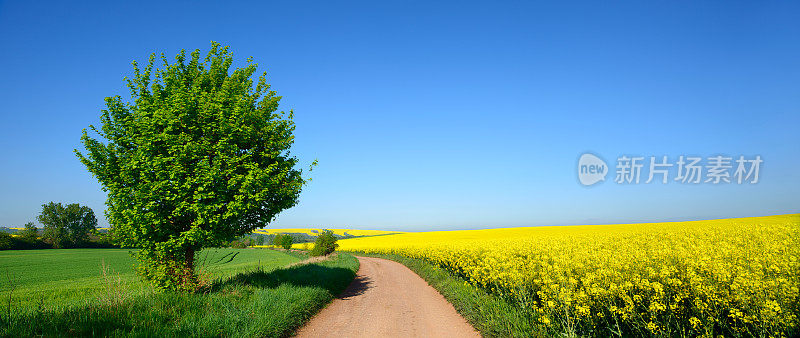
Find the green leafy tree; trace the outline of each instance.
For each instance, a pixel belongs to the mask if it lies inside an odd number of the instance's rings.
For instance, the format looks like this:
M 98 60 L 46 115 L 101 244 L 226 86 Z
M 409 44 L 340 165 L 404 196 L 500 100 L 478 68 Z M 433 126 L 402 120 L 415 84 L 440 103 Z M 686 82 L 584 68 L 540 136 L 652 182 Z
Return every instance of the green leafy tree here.
M 212 42 L 211 49 L 204 58 L 197 49 L 188 57 L 182 50 L 171 64 L 162 53 L 158 68 L 155 54 L 150 56 L 148 64 L 142 68 L 133 61 L 133 78 L 127 79 L 132 101 L 127 102 L 118 96 L 106 98 L 106 108 L 101 115 L 102 128 L 89 127 L 102 139 L 91 138 L 85 129 L 82 138 L 87 154 L 76 151 L 77 156 L 108 192 L 107 216 L 121 245 L 138 247 L 139 273 L 164 289 L 193 290 L 199 281 L 195 269 L 195 253 L 205 247 L 222 245 L 269 223 L 282 211 L 295 205 L 305 181 L 296 166 L 299 161 L 289 153 L 294 137 L 293 113 L 277 112 L 280 99 L 266 81 L 266 73 L 260 75 L 255 86 L 253 78 L 257 65 L 248 58 L 246 67 L 231 69 L 233 57 L 228 48 Z
M 26 242 L 33 243 L 37 241 L 39 236 L 38 229 L 32 222 L 29 222 L 24 225 L 24 229 L 19 232 L 20 238 Z
M 283 237 L 284 235 L 279 233 L 274 235 L 273 236 L 271 240 L 271 244 L 277 246 L 281 246 L 281 244 L 283 241 Z
M 65 206 L 60 203 L 48 202 L 50 203 L 42 205 L 42 211 L 37 220 L 43 225 L 43 238 L 49 242 L 56 248 L 61 248 L 73 246 L 78 246 L 86 242 L 90 233 L 96 229 L 97 224 L 97 220 L 92 209 L 86 206 L 81 206 L 76 203 L 69 204 Z
M 318 256 L 327 255 L 335 251 L 338 246 L 337 242 L 337 238 L 331 230 L 326 230 L 319 235 L 318 235 L 313 248 L 311 251 L 311 256 Z
M 276 245 L 288 250 L 290 249 L 292 245 L 294 240 L 292 236 L 287 234 L 276 234 L 273 238 L 273 245 Z

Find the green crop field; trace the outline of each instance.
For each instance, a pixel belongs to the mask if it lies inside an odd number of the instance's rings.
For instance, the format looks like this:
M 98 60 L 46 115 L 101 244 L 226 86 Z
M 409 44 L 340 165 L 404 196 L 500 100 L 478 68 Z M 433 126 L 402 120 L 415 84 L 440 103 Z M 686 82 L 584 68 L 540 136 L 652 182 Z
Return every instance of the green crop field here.
M 344 254 L 317 263 L 285 267 L 302 259 L 300 255 L 265 249 L 207 249 L 198 254 L 198 265 L 211 284 L 205 292 L 193 294 L 184 294 L 157 290 L 139 279 L 134 271 L 132 259 L 127 249 L 51 249 L 39 250 L 0 251 L 0 336 L 62 335 L 139 336 L 211 335 L 234 336 L 282 336 L 290 333 L 342 291 L 354 277 L 359 263 L 354 257 Z
M 22 312 L 33 304 L 50 304 L 60 306 L 82 301 L 89 296 L 106 289 L 109 283 L 125 284 L 128 289 L 134 291 L 146 291 L 147 287 L 141 282 L 135 273 L 133 265 L 135 261 L 131 256 L 128 249 L 62 249 L 58 250 L 24 250 L 0 251 L 0 297 L 5 307 L 11 292 L 11 304 Z M 227 277 L 234 273 L 261 265 L 265 269 L 280 267 L 300 260 L 300 258 L 279 251 L 252 249 L 207 249 L 199 254 L 200 269 L 206 272 L 213 278 Z

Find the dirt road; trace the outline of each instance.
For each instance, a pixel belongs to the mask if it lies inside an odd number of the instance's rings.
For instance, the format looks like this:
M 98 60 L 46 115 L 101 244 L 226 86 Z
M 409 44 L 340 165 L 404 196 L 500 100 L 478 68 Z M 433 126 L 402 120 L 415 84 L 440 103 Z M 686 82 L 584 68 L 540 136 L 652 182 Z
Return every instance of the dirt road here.
M 296 337 L 480 337 L 479 333 L 475 331 L 444 297 L 417 275 L 402 264 L 384 259 L 359 257 L 360 268 L 355 279 L 348 287 L 342 295 L 319 313 L 297 332 Z

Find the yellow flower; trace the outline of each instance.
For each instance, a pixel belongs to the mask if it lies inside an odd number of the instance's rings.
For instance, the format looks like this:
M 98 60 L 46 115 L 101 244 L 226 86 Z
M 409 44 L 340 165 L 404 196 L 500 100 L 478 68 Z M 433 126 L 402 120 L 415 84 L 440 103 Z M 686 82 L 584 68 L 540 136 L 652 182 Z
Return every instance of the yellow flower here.
M 695 329 L 695 330 L 699 328 L 701 323 L 701 320 L 695 317 L 691 317 L 689 320 L 690 324 L 691 324 L 693 329 Z

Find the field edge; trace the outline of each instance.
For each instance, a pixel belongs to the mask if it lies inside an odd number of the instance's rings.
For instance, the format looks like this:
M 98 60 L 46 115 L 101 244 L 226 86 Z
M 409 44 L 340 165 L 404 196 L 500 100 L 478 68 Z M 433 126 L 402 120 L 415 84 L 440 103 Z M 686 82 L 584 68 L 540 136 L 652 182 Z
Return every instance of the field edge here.
M 355 278 L 360 263 L 355 257 L 345 252 L 324 260 L 295 263 L 272 270 L 246 269 L 228 277 L 216 279 L 210 291 L 202 293 L 186 294 L 163 292 L 123 299 L 88 301 L 82 305 L 51 308 L 30 313 L 4 313 L 0 315 L 0 336 L 56 336 L 60 335 L 91 336 L 205 336 L 212 332 L 222 336 L 249 336 L 286 337 L 292 334 L 337 297 Z
M 397 262 L 405 266 L 418 275 L 441 294 L 469 323 L 485 337 L 505 337 L 518 336 L 522 332 L 528 332 L 533 337 L 545 337 L 558 333 L 554 332 L 544 332 L 543 328 L 530 326 L 530 319 L 509 303 L 480 289 L 467 285 L 465 280 L 425 260 L 394 254 L 382 254 L 351 251 L 345 251 L 355 256 L 382 258 Z

